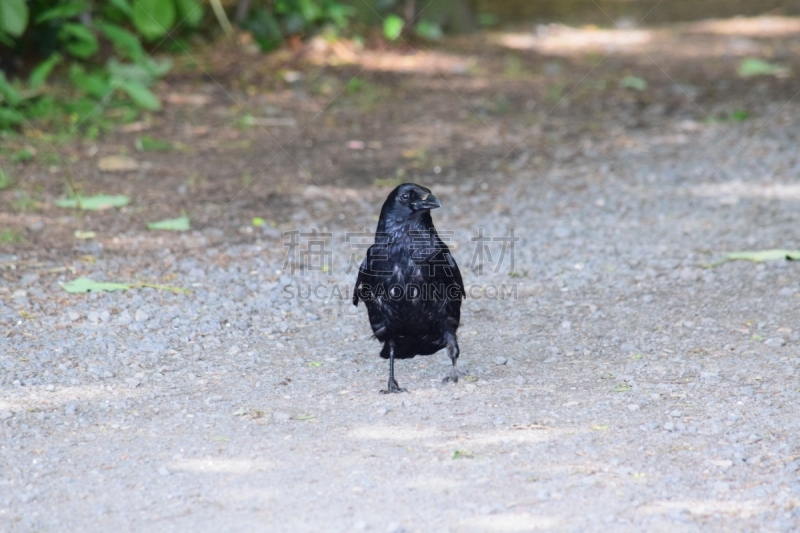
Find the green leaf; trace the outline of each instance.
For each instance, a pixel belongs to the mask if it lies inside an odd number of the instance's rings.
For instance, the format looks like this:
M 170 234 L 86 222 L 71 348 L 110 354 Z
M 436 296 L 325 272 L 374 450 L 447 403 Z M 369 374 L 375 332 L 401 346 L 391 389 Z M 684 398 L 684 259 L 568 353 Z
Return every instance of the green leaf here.
M 738 110 L 731 113 L 731 119 L 736 122 L 742 122 L 748 119 L 749 115 L 748 111 L 744 110 Z
M 78 65 L 73 65 L 70 70 L 69 77 L 74 86 L 97 98 L 103 99 L 111 91 L 111 87 L 109 83 L 101 73 L 87 73 Z
M 138 139 L 135 144 L 138 151 L 160 151 L 164 152 L 172 150 L 172 143 L 162 140 L 154 138 L 148 135 L 144 135 Z
M 768 75 L 776 75 L 774 76 L 786 75 L 789 73 L 789 69 L 781 65 L 770 63 L 757 58 L 745 58 L 740 64 L 737 70 L 737 74 L 741 77 L 750 77 Z
M 642 78 L 634 76 L 625 76 L 620 82 L 620 86 L 624 88 L 629 88 L 634 89 L 638 91 L 642 91 L 648 88 L 648 82 Z
M 86 277 L 82 277 L 74 280 L 63 285 L 64 290 L 71 293 L 99 292 L 104 291 L 108 292 L 129 290 L 131 286 L 130 284 L 107 282 L 98 282 Z
M 177 24 L 185 23 L 191 27 L 197 26 L 202 20 L 204 14 L 202 6 L 194 0 L 175 0 L 177 11 Z
M 85 11 L 86 7 L 85 3 L 81 1 L 74 2 L 67 2 L 46 10 L 38 15 L 35 20 L 36 24 L 39 24 L 46 21 L 54 19 L 69 19 Z
M 295 420 L 302 421 L 312 420 L 316 418 L 314 415 L 297 415 L 299 416 L 295 417 Z
M 259 217 L 254 217 L 252 220 L 252 225 L 255 227 L 260 227 L 264 225 L 265 224 L 265 220 L 263 218 Z
M 95 36 L 85 25 L 78 23 L 65 23 L 62 27 L 59 33 L 59 40 L 67 42 L 67 50 L 74 56 L 84 59 L 89 57 L 96 53 L 99 49 L 99 44 Z
M 0 31 L 7 33 L 14 37 L 20 37 L 28 25 L 29 11 L 27 6 L 25 0 L 0 0 Z
M 429 40 L 440 40 L 443 36 L 443 32 L 441 26 L 437 23 L 425 20 L 421 20 L 416 26 L 415 31 L 419 36 Z
M 394 40 L 400 37 L 404 26 L 404 20 L 399 16 L 392 14 L 385 18 L 383 25 L 383 32 L 386 39 L 390 40 Z
M 134 102 L 139 107 L 147 110 L 156 111 L 161 109 L 161 103 L 157 96 L 153 93 L 144 85 L 137 81 L 115 81 L 115 85 L 126 93 Z
M 457 460 L 457 459 L 466 458 L 474 458 L 474 454 L 468 451 L 464 450 L 455 450 L 452 456 L 452 459 Z
M 109 2 L 112 6 L 117 8 L 121 12 L 130 18 L 133 16 L 133 12 L 132 8 L 127 0 L 109 0 Z
M 135 27 L 146 39 L 151 40 L 165 35 L 173 26 L 175 19 L 175 3 L 171 0 L 134 0 L 133 11 L 133 22 Z
M 158 60 L 148 57 L 141 62 L 142 67 L 150 74 L 153 79 L 165 76 L 171 69 L 174 64 L 170 58 L 165 58 L 161 60 Z
M 260 8 L 252 11 L 250 15 L 241 23 L 242 29 L 249 31 L 257 41 L 263 51 L 269 51 L 279 46 L 283 37 L 280 26 L 270 10 L 264 8 Z
M 312 361 L 308 363 L 308 366 L 311 368 L 318 368 L 322 366 L 322 362 L 318 361 Z
M 317 20 L 320 14 L 318 3 L 314 0 L 296 0 L 298 10 L 306 23 L 311 23 Z
M 613 389 L 614 392 L 628 392 L 632 390 L 631 386 L 625 383 L 621 383 L 616 385 Z
M 146 55 L 139 38 L 134 34 L 117 25 L 98 21 L 97 25 L 112 44 L 117 52 L 135 61 L 141 61 Z
M 136 64 L 128 63 L 123 63 L 114 58 L 110 58 L 106 65 L 106 69 L 111 78 L 114 82 L 134 81 L 146 85 L 150 85 L 154 79 L 151 73 L 144 67 L 143 63 Z
M 153 222 L 147 224 L 148 229 L 153 230 L 182 231 L 188 231 L 190 228 L 190 220 L 188 216 L 184 215 L 180 217 Z
M 15 109 L 0 106 L 0 129 L 4 129 L 10 126 L 14 126 L 21 123 L 25 120 L 21 113 Z
M 357 12 L 353 7 L 336 2 L 328 5 L 325 10 L 325 17 L 331 20 L 335 25 L 341 29 L 343 29 L 347 26 L 350 17 L 354 16 Z
M 9 228 L 5 228 L 0 231 L 0 244 L 11 244 L 21 242 L 25 239 L 17 232 Z M 23 313 L 24 311 L 19 312 Z
M 19 91 L 7 80 L 3 71 L 0 71 L 0 101 L 5 100 L 10 106 L 17 106 L 23 99 L 23 97 Z M 1 4 L 4 0 L 0 0 Z
M 47 59 L 36 66 L 29 76 L 29 87 L 33 90 L 37 89 L 43 85 L 55 66 L 61 61 L 61 55 L 57 53 L 54 53 Z
M 756 262 L 760 262 L 780 260 L 800 260 L 800 250 L 770 249 L 771 250 L 755 251 L 746 251 L 729 253 L 725 257 L 726 261 L 737 260 L 746 260 Z
M 55 200 L 54 204 L 59 207 L 66 208 L 76 208 L 84 210 L 102 210 L 117 207 L 124 207 L 130 203 L 130 198 L 124 195 L 100 195 L 85 197 L 78 196 L 70 198 L 63 198 Z
M 29 148 L 23 148 L 12 155 L 11 159 L 12 163 L 25 162 L 29 161 L 34 158 L 34 153 Z

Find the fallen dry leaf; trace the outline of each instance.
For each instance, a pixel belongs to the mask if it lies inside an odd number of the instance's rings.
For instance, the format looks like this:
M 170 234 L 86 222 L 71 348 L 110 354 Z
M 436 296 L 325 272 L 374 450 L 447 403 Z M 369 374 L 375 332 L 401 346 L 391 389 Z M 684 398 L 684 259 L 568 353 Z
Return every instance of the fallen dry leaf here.
M 98 162 L 97 167 L 102 171 L 113 172 L 132 171 L 138 169 L 139 165 L 136 160 L 126 156 L 113 155 L 101 158 Z

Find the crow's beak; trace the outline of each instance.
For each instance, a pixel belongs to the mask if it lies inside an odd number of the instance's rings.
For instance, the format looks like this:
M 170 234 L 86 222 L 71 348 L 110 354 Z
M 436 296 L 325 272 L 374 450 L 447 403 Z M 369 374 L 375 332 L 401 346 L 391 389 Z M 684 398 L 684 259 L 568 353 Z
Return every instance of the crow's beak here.
M 429 194 L 424 195 L 420 200 L 414 203 L 414 207 L 419 210 L 426 209 L 433 209 L 441 207 L 440 201 L 432 194 L 428 193 Z

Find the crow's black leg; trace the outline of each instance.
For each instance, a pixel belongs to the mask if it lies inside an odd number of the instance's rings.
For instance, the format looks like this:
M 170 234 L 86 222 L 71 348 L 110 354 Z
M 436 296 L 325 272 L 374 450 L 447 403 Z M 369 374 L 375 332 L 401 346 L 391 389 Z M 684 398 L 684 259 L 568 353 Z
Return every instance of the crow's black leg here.
M 391 340 L 386 341 L 389 343 L 389 356 L 390 370 L 388 383 L 387 390 L 381 390 L 380 392 L 383 394 L 407 392 L 407 390 L 403 388 L 400 388 L 394 376 L 394 341 L 390 339 Z
M 449 376 L 443 379 L 443 382 L 453 381 L 453 383 L 457 383 L 459 378 L 459 372 L 457 366 L 457 361 L 460 352 L 455 333 L 446 333 L 445 336 L 447 353 L 452 362 Z

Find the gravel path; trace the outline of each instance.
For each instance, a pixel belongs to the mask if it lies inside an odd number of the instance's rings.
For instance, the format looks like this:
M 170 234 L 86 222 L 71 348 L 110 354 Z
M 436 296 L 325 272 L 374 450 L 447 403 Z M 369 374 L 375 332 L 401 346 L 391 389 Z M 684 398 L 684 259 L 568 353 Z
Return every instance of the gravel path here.
M 291 224 L 257 230 L 232 244 L 213 226 L 173 237 L 173 246 L 146 260 L 85 247 L 100 258 L 93 264 L 70 259 L 78 273 L 100 279 L 132 267 L 139 275 L 192 289 L 190 295 L 148 290 L 72 296 L 59 286 L 78 274 L 45 272 L 59 263 L 18 268 L 17 283 L 0 290 L 0 531 L 377 531 L 381 532 L 560 531 L 797 531 L 800 527 L 800 266 L 793 262 L 734 262 L 703 268 L 733 250 L 800 247 L 797 133 L 800 122 L 800 102 L 766 104 L 748 122 L 716 124 L 674 118 L 655 128 L 620 128 L 563 146 L 568 154 L 533 172 L 522 157 L 503 172 L 465 176 L 457 186 L 432 187 L 445 206 L 433 214 L 438 229 L 449 231 L 468 286 L 506 285 L 513 293 L 503 300 L 476 291 L 464 303 L 461 336 L 463 380 L 456 386 L 440 384 L 450 362 L 444 353 L 397 363 L 398 381 L 411 393 L 379 396 L 388 371 L 370 334 L 365 310 L 348 301 L 355 272 L 346 273 L 352 248 L 345 233 L 374 225 L 385 191 L 310 187 L 294 197 L 297 212 Z M 330 271 L 285 273 L 282 230 L 329 230 Z M 514 271 L 467 272 L 479 227 L 492 236 L 506 235 L 512 226 L 520 239 L 514 251 Z M 311 285 L 325 298 L 291 298 Z

